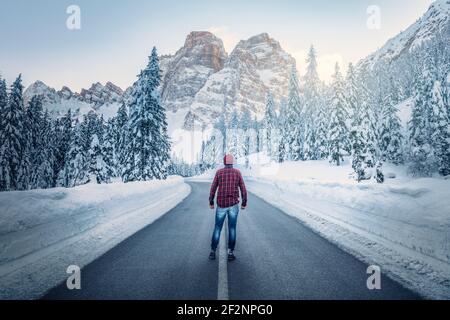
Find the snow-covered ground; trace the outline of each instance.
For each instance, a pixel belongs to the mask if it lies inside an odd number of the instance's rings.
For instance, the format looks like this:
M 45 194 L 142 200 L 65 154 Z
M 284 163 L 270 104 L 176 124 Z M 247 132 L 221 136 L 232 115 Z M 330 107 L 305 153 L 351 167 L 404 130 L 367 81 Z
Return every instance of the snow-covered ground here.
M 387 179 L 383 185 L 373 180 L 359 183 L 348 177 L 353 171 L 347 160 L 342 167 L 332 166 L 326 161 L 289 162 L 281 164 L 272 163 L 262 154 L 250 156 L 251 170 L 243 168 L 244 159 L 240 159 L 238 166 L 241 170 L 246 181 L 248 190 L 301 221 L 323 236 L 367 263 L 379 265 L 382 271 L 403 284 L 429 298 L 450 298 L 450 181 L 439 177 L 416 179 L 409 178 L 404 167 L 384 164 L 384 172 L 387 177 L 395 174 L 395 178 Z M 194 179 L 202 181 L 211 181 L 214 172 L 210 171 Z
M 71 265 L 82 267 L 145 226 L 151 223 L 182 201 L 190 192 L 190 188 L 181 177 L 171 177 L 165 181 L 134 182 L 125 184 L 120 182 L 102 185 L 90 184 L 69 189 L 61 188 L 16 192 L 4 192 L 0 194 L 0 299 L 31 299 L 39 297 L 48 290 L 67 278 L 66 268 Z

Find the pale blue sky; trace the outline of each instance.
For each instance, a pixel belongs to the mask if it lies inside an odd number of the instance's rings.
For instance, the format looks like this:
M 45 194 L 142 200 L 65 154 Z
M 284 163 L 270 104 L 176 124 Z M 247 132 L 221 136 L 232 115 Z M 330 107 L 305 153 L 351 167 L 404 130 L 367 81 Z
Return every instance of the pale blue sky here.
M 421 16 L 431 4 L 431 0 L 218 0 L 37 0 L 0 0 L 0 72 L 10 83 L 18 73 L 22 73 L 26 85 L 38 79 L 59 90 L 65 84 L 76 91 L 97 81 L 104 83 L 109 80 L 124 88 L 132 84 L 138 71 L 146 64 L 147 56 L 154 44 L 162 54 L 173 53 L 183 45 L 186 35 L 192 30 L 212 30 L 225 41 L 226 49 L 230 52 L 237 41 L 265 31 L 278 40 L 285 49 L 296 57 L 301 71 L 306 50 L 313 43 L 318 50 L 320 74 L 326 80 L 336 59 L 344 64 L 361 59 L 382 45 L 391 37 L 403 30 Z M 66 9 L 71 3 L 81 7 L 81 30 L 71 31 L 66 28 Z M 368 16 L 366 10 L 369 5 L 378 5 L 381 10 L 381 30 L 370 30 L 365 26 Z

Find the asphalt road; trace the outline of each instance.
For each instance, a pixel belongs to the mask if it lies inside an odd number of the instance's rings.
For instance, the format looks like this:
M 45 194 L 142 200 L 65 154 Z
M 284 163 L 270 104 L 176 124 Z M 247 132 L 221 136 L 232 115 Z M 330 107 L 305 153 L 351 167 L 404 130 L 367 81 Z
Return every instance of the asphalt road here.
M 190 183 L 193 191 L 182 203 L 153 223 L 127 239 L 81 270 L 81 290 L 68 290 L 65 283 L 49 291 L 43 298 L 48 299 L 234 299 L 416 299 L 421 298 L 382 274 L 380 290 L 368 290 L 366 284 L 368 276 L 366 265 L 315 233 L 297 220 L 287 215 L 254 195 L 249 194 L 248 209 L 239 213 L 236 251 L 236 261 L 226 263 L 224 236 L 221 241 L 221 247 L 215 261 L 209 261 L 210 240 L 214 222 L 214 215 L 207 205 L 209 185 L 204 183 Z

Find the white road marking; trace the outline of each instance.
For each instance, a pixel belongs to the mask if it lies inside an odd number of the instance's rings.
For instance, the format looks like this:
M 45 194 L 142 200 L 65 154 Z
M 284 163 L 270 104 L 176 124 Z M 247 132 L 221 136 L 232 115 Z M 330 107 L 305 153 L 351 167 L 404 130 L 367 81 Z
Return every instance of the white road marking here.
M 228 264 L 227 257 L 227 251 L 226 236 L 228 232 L 227 227 L 227 217 L 224 222 L 225 225 L 222 230 L 219 245 L 219 252 L 218 281 L 218 289 L 217 300 L 229 300 L 228 291 L 228 283 L 227 262 Z

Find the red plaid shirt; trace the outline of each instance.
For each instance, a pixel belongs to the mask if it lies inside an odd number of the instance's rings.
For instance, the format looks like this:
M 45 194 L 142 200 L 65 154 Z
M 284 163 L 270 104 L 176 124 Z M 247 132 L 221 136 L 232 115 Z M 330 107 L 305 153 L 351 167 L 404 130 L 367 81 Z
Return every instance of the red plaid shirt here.
M 242 199 L 242 206 L 246 207 L 247 203 L 247 193 L 243 179 L 240 171 L 231 167 L 219 169 L 216 173 L 212 186 L 211 186 L 209 199 L 210 205 L 214 205 L 214 200 L 217 188 L 218 188 L 217 201 L 217 205 L 222 208 L 225 208 L 233 206 L 239 203 L 239 190 L 240 188 Z

